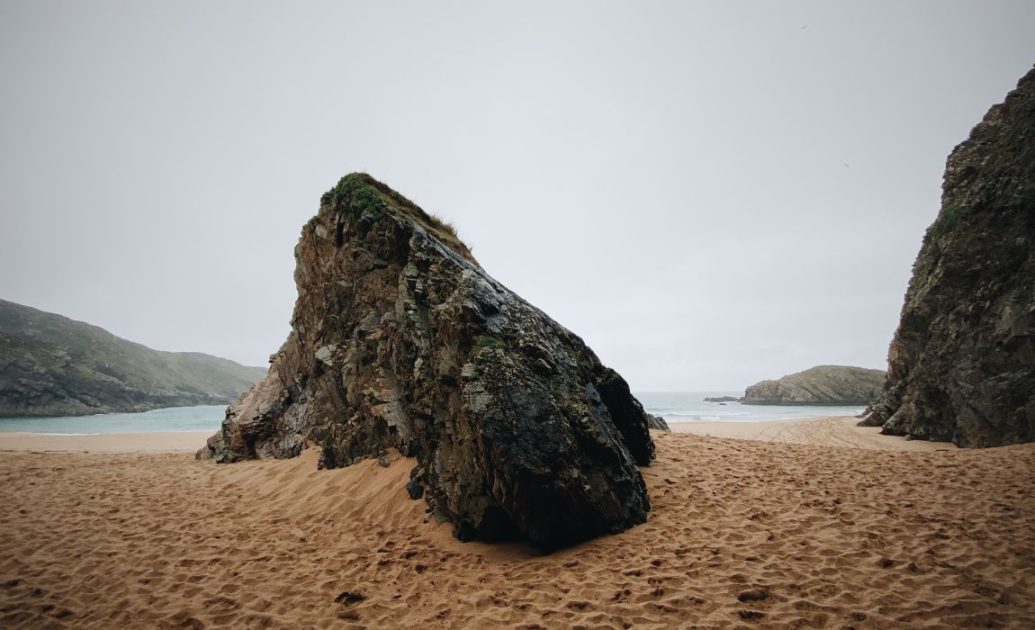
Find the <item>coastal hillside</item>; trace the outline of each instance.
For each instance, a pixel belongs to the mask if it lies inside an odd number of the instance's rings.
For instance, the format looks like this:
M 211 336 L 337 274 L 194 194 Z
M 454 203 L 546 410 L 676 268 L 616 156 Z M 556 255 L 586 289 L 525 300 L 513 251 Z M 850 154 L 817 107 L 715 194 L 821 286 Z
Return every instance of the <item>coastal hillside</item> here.
M 948 158 L 944 177 L 941 210 L 925 235 L 907 291 L 899 325 L 889 350 L 888 380 L 863 423 L 882 427 L 885 433 L 952 442 L 960 446 L 983 447 L 1035 441 L 1035 185 L 1035 72 L 1033 68 L 1001 104 L 994 106 Z
M 99 327 L 0 299 L 0 417 L 81 415 L 98 413 L 143 411 L 162 407 L 229 403 L 264 376 L 266 368 L 243 366 L 230 360 L 199 353 L 161 352 L 118 337 Z
M 885 371 L 850 366 L 822 365 L 775 380 L 764 380 L 747 388 L 741 402 L 750 405 L 865 405 L 870 403 L 880 390 L 885 378 Z

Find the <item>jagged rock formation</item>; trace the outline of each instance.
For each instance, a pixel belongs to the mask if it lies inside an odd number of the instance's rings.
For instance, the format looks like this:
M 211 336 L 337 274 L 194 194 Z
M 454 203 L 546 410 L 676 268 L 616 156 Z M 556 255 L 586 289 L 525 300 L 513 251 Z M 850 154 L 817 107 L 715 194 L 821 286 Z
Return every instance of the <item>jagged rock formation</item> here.
M 883 427 L 883 433 L 952 442 L 967 448 L 1035 441 L 1035 228 L 1035 72 L 1033 68 L 1001 104 L 996 105 L 949 156 L 944 177 L 941 211 L 925 235 L 905 298 L 900 323 L 890 347 L 888 381 L 862 424 Z
M 0 299 L 0 417 L 45 416 L 65 416 L 117 412 L 136 412 L 164 407 L 227 404 L 266 375 L 266 368 L 243 366 L 232 361 L 200 353 L 177 353 L 157 351 L 120 338 L 98 327 Z
M 705 397 L 703 400 L 706 402 L 722 403 L 729 402 L 740 402 L 742 398 L 733 396 L 720 396 L 718 397 Z
M 525 539 L 548 549 L 643 523 L 650 504 L 637 465 L 647 465 L 655 457 L 646 415 L 620 375 L 603 366 L 583 341 L 487 275 L 452 229 L 368 175 L 351 174 L 322 197 L 319 213 L 305 226 L 295 251 L 297 295 L 290 336 L 273 359 L 268 377 L 229 409 L 221 430 L 198 455 L 224 462 L 260 457 L 292 457 L 311 441 L 322 450 L 321 466 L 338 468 L 393 448 L 418 459 L 408 489 L 412 498 L 423 496 L 438 515 L 453 522 L 458 538 Z
M 741 402 L 750 405 L 811 405 L 844 406 L 869 404 L 880 390 L 885 378 L 884 371 L 857 367 L 825 365 L 816 367 L 775 380 L 764 380 L 747 388 Z

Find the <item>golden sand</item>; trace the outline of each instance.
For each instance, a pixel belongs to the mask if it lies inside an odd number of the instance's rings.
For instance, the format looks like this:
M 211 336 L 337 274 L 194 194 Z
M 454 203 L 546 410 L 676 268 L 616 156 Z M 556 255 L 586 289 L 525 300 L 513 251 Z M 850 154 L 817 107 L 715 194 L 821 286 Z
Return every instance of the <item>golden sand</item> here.
M 186 432 L 162 432 L 72 435 L 13 432 L 0 434 L 0 451 L 10 450 L 48 452 L 87 452 L 110 453 L 145 452 L 196 452 L 213 432 L 184 431 Z
M 842 416 L 754 422 L 698 422 L 671 424 L 671 429 L 675 432 L 720 437 L 767 441 L 772 442 L 859 448 L 873 450 L 901 450 L 919 452 L 929 452 L 943 450 L 957 450 L 953 443 L 906 440 L 897 436 L 880 435 L 880 427 L 858 427 L 859 418 Z
M 0 452 L 0 627 L 496 627 L 841 627 L 978 626 L 1031 627 L 1035 614 L 1035 444 L 982 450 L 960 450 L 932 444 L 925 452 L 742 440 L 675 433 L 656 435 L 659 461 L 644 470 L 654 507 L 648 524 L 544 557 L 520 545 L 492 546 L 454 541 L 447 525 L 426 521 L 424 501 L 410 501 L 403 488 L 414 462 L 398 457 L 386 469 L 371 460 L 342 470 L 317 471 L 315 450 L 295 460 L 216 465 L 185 454 Z

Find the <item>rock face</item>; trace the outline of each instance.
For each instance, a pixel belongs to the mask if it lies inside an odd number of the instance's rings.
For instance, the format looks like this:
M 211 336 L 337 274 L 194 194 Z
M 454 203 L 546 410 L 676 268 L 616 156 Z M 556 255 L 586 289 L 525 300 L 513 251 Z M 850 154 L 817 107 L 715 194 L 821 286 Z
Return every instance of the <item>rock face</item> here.
M 885 378 L 884 371 L 857 367 L 828 365 L 818 366 L 774 380 L 764 380 L 747 388 L 741 402 L 750 405 L 813 405 L 844 406 L 869 404 L 880 390 Z
M 162 407 L 227 404 L 265 376 L 265 368 L 243 366 L 232 361 L 204 354 L 161 352 L 120 338 L 98 327 L 0 299 L 0 417 L 83 415 L 114 412 L 138 412 Z
M 1031 70 L 1002 104 L 996 105 L 949 156 L 944 177 L 941 211 L 925 235 L 905 298 L 900 323 L 890 347 L 888 381 L 862 423 L 883 428 L 882 432 L 932 440 L 949 441 L 968 448 L 1035 441 L 1035 198 L 1035 69 Z
M 319 214 L 306 224 L 295 252 L 298 296 L 288 339 L 272 359 L 268 377 L 229 408 L 221 430 L 198 455 L 224 462 L 263 457 L 293 457 L 310 441 L 321 449 L 321 466 L 340 467 L 394 448 L 419 460 L 407 488 L 412 498 L 423 496 L 436 514 L 454 523 L 457 537 L 491 540 L 523 538 L 544 549 L 557 547 L 643 523 L 650 506 L 638 465 L 647 465 L 655 457 L 645 412 L 617 372 L 603 366 L 583 341 L 487 275 L 451 228 L 368 175 L 351 174 L 322 197 Z

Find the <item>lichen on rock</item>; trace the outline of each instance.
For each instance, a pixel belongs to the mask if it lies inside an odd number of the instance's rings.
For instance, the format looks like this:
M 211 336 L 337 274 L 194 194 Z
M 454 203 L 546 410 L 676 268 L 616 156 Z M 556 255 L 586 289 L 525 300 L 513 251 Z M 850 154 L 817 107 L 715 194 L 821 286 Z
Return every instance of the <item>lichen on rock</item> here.
M 418 461 L 407 489 L 412 497 L 423 497 L 435 513 L 454 524 L 457 537 L 496 540 L 521 538 L 543 548 L 559 547 L 605 533 L 618 532 L 645 520 L 650 505 L 639 467 L 655 458 L 646 415 L 620 375 L 603 365 L 581 339 L 486 274 L 452 228 L 366 174 L 350 174 L 322 198 L 319 214 L 306 224 L 295 252 L 298 295 L 288 339 L 272 359 L 268 377 L 229 408 L 221 430 L 198 455 L 224 462 L 263 457 L 293 457 L 309 442 L 321 449 L 321 466 L 339 468 L 394 448 Z

